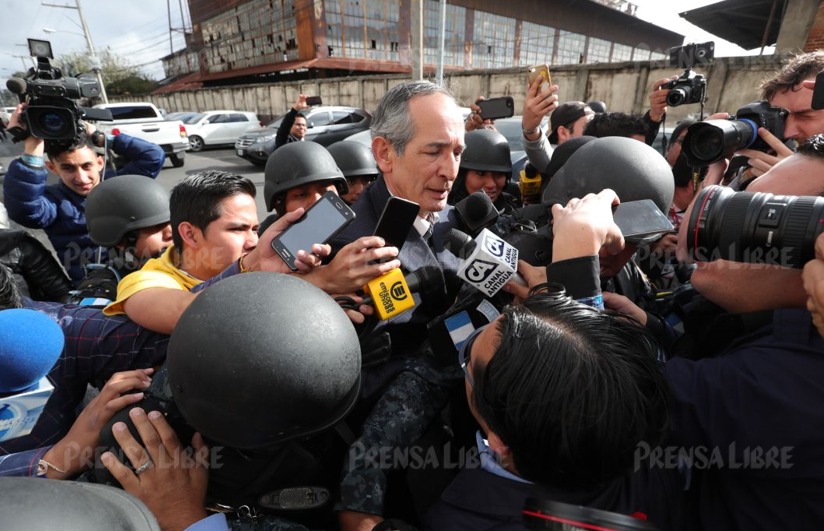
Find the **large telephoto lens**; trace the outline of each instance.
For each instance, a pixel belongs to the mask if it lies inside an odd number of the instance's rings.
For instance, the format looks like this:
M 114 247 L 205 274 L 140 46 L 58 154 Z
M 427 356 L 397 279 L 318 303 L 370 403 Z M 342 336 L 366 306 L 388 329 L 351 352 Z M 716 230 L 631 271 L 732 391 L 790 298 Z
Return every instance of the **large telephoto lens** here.
M 694 202 L 689 220 L 686 245 L 689 253 L 696 261 L 707 262 L 719 259 L 749 263 L 778 265 L 793 268 L 802 268 L 806 262 L 814 258 L 815 238 L 824 231 L 824 198 L 813 196 L 783 196 L 757 192 L 735 192 L 728 188 L 713 185 L 701 191 Z
M 753 120 L 746 119 L 742 120 L 709 120 L 693 124 L 688 127 L 682 146 L 682 150 L 690 167 L 703 167 L 731 156 L 735 151 L 749 147 L 758 139 L 758 126 Z
M 65 108 L 45 106 L 33 106 L 27 108 L 26 113 L 28 124 L 28 128 L 34 137 L 46 140 L 64 140 L 73 139 L 76 134 L 76 122 L 70 110 Z

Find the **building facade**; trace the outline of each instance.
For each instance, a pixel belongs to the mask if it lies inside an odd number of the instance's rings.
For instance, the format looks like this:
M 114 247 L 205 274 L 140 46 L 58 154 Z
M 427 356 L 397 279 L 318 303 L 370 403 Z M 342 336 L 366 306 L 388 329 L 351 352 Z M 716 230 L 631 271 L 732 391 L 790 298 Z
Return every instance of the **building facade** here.
M 215 86 L 240 83 L 332 77 L 354 74 L 411 72 L 413 45 L 412 33 L 413 0 L 188 0 L 193 30 L 186 49 L 164 58 L 166 73 L 194 86 Z M 635 6 L 624 0 L 512 0 L 506 3 L 495 0 L 450 0 L 446 5 L 444 69 L 448 71 L 524 67 L 535 64 L 565 65 L 665 59 L 666 49 L 682 44 L 683 36 L 634 17 Z M 423 56 L 426 70 L 435 70 L 439 56 L 441 3 L 436 0 L 423 0 Z

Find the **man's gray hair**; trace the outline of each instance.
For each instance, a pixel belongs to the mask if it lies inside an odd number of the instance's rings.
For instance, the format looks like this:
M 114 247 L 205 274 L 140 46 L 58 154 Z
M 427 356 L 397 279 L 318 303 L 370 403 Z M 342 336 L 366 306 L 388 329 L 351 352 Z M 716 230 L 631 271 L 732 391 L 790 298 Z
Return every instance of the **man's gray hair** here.
M 370 129 L 372 139 L 379 136 L 385 138 L 399 155 L 403 154 L 406 146 L 415 133 L 414 123 L 409 113 L 409 102 L 415 97 L 437 94 L 442 94 L 448 97 L 457 105 L 453 94 L 446 88 L 428 81 L 412 81 L 397 85 L 388 91 L 380 100 L 374 112 Z

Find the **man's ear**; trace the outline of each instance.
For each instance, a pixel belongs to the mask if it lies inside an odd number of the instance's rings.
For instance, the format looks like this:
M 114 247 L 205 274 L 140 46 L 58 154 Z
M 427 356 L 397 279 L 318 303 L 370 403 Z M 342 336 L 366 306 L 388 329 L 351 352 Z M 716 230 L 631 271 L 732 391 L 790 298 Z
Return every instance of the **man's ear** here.
M 185 247 L 192 249 L 198 249 L 200 241 L 202 237 L 202 231 L 189 222 L 183 221 L 178 226 L 178 231 Z
M 46 168 L 50 171 L 56 174 L 57 174 L 56 167 L 54 163 L 49 159 L 45 157 L 44 163 Z
M 392 163 L 395 154 L 394 150 L 386 138 L 379 136 L 372 139 L 372 151 L 377 164 L 382 173 L 391 173 Z

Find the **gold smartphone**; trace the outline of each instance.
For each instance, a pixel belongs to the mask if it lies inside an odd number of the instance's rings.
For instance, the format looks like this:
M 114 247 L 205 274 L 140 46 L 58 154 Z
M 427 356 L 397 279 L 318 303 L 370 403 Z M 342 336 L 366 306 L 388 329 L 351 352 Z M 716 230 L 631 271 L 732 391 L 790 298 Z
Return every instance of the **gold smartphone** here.
M 538 77 L 543 77 L 544 81 L 541 88 L 543 90 L 552 85 L 552 81 L 550 73 L 547 64 L 542 64 L 533 66 L 528 69 L 528 77 L 529 83 L 531 86 Z

